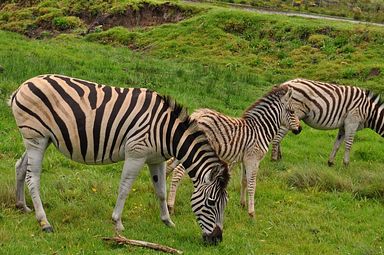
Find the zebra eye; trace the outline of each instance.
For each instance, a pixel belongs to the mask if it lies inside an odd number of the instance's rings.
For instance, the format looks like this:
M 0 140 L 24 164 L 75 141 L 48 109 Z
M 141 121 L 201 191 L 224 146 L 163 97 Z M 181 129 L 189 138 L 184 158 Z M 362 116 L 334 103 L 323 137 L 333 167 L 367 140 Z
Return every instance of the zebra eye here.
M 211 198 L 208 198 L 208 205 L 210 206 L 214 206 L 215 204 L 215 200 Z

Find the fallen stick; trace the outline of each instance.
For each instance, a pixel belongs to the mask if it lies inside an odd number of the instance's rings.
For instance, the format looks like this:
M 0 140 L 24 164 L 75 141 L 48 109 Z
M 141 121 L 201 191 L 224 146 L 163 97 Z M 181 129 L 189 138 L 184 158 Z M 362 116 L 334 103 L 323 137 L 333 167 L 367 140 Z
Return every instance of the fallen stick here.
M 141 247 L 148 248 L 161 251 L 168 253 L 175 254 L 183 254 L 183 252 L 179 250 L 166 246 L 154 243 L 144 241 L 128 239 L 124 236 L 118 235 L 119 236 L 111 237 L 107 237 L 101 238 L 105 241 L 113 241 L 118 244 L 127 244 Z

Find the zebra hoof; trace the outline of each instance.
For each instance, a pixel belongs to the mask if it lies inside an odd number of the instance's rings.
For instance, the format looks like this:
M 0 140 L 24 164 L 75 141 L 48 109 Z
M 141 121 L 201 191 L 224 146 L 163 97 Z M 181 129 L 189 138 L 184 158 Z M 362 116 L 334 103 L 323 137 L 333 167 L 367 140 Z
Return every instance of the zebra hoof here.
M 48 226 L 42 228 L 42 231 L 46 233 L 53 233 L 54 231 L 52 227 L 53 226 L 48 225 Z
M 331 167 L 335 164 L 334 163 L 330 161 L 328 161 L 328 166 Z
M 171 221 L 173 220 L 163 220 L 164 224 L 168 226 L 169 227 L 174 228 L 175 226 L 175 224 Z
M 174 207 L 169 205 L 167 206 L 168 208 L 169 214 L 173 215 L 174 213 Z
M 248 212 L 250 218 L 253 219 L 254 219 L 255 215 L 255 212 Z
M 26 205 L 17 203 L 16 206 L 17 209 L 24 213 L 29 213 L 33 211 L 27 206 Z

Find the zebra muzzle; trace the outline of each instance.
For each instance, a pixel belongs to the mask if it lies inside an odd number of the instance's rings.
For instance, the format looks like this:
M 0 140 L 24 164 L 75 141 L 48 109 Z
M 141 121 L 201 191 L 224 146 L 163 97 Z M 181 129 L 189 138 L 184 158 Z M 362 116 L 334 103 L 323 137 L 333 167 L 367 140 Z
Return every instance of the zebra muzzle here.
M 292 130 L 292 131 L 295 135 L 300 134 L 300 133 L 302 129 L 301 125 L 300 127 L 299 125 L 298 129 Z
M 222 241 L 222 231 L 220 227 L 216 226 L 215 227 L 211 234 L 203 234 L 203 238 L 204 242 L 210 245 L 216 245 L 220 242 Z

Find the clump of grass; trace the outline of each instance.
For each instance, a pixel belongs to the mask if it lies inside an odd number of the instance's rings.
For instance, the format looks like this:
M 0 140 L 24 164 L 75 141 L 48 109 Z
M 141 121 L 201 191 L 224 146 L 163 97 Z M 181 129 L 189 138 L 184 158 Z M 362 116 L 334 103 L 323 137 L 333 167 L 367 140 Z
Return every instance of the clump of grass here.
M 131 48 L 136 48 L 137 39 L 139 35 L 138 33 L 129 31 L 129 30 L 123 27 L 115 27 L 105 31 L 97 33 L 93 33 L 89 34 L 86 36 L 86 40 L 91 41 L 93 41 L 105 44 L 115 44 L 127 46 Z
M 15 196 L 16 192 L 15 189 L 15 185 L 14 181 L 8 181 L 0 185 L 0 207 L 3 208 L 10 208 L 15 206 Z
M 319 191 L 332 192 L 345 192 L 352 193 L 355 197 L 360 198 L 378 199 L 384 201 L 384 174 L 367 171 L 361 171 L 349 172 L 342 174 L 336 170 L 312 169 L 309 170 L 303 169 L 288 172 L 282 175 L 286 182 L 290 187 L 294 187 L 300 190 L 308 190 L 315 189 Z
M 353 192 L 357 197 L 363 198 L 367 198 L 378 199 L 382 201 L 384 201 L 384 174 L 372 172 L 373 171 L 364 170 L 357 175 L 356 179 L 356 183 Z
M 312 46 L 317 48 L 321 48 L 323 47 L 325 43 L 329 38 L 328 36 L 320 34 L 311 34 L 308 39 L 308 43 L 312 45 Z
M 80 28 L 83 24 L 83 23 L 80 19 L 80 18 L 73 16 L 68 16 L 64 17 L 55 17 L 52 21 L 53 25 L 56 29 L 64 31 L 65 30 L 76 28 Z
M 336 174 L 332 171 L 305 170 L 296 170 L 286 174 L 285 177 L 286 181 L 289 186 L 298 188 L 299 189 L 304 190 L 312 188 L 315 188 L 321 191 L 351 191 L 353 188 L 353 184 L 350 178 L 340 176 Z

